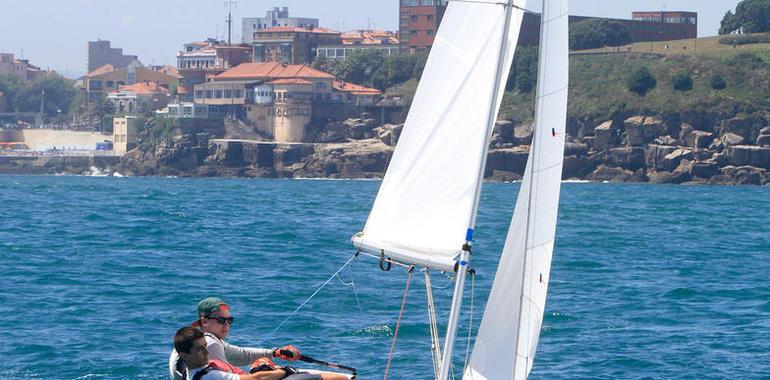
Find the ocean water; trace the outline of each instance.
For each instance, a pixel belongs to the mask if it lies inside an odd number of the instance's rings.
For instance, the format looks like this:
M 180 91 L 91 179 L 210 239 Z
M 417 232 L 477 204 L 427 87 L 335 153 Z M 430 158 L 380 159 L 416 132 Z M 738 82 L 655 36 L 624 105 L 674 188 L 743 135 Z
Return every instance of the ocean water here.
M 276 332 L 276 327 L 354 254 L 348 238 L 363 226 L 379 181 L 343 181 L 0 176 L 0 358 L 0 379 L 164 379 L 173 332 L 195 319 L 195 304 L 203 297 L 217 295 L 229 302 L 236 320 L 228 340 L 234 344 L 274 346 L 292 342 L 310 356 L 357 367 L 365 380 L 383 377 L 407 274 L 396 266 L 389 272 L 380 271 L 374 258 L 358 257 Z M 564 183 L 546 316 L 531 378 L 673 379 L 770 378 L 770 188 Z M 470 290 L 466 299 L 455 356 L 455 370 L 459 375 L 465 354 L 468 329 L 477 327 L 511 214 L 518 184 L 485 184 L 473 261 L 478 271 L 473 294 L 473 324 L 469 323 Z M 424 280 L 418 272 L 413 279 L 391 369 L 391 379 L 432 379 Z M 433 278 L 440 323 L 447 318 L 452 282 L 436 273 Z

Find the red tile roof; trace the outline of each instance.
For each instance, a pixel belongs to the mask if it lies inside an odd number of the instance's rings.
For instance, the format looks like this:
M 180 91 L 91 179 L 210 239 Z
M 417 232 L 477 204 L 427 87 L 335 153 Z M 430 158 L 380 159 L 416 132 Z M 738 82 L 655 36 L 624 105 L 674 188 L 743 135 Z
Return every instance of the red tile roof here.
M 173 66 L 169 65 L 166 65 L 157 70 L 157 71 L 164 74 L 176 77 L 177 78 L 181 78 L 181 77 L 177 68 Z
M 169 93 L 169 90 L 155 82 L 142 82 L 130 85 L 121 86 L 119 90 L 114 92 L 131 92 L 137 94 L 154 94 L 158 93 L 165 94 Z
M 386 44 L 390 44 L 395 45 L 399 44 L 399 39 L 395 33 L 383 30 L 355 30 L 346 32 L 341 35 L 342 43 L 347 45 L 352 44 L 372 45 L 375 44 L 379 45 Z
M 279 26 L 270 28 L 266 29 L 258 30 L 254 33 L 258 34 L 274 32 L 287 32 L 304 33 L 327 34 L 341 34 L 341 32 L 326 28 L 320 27 L 310 28 L 290 26 Z
M 116 70 L 116 69 L 113 65 L 109 64 L 106 64 L 90 72 L 85 76 L 88 77 L 93 77 L 106 73 L 111 72 Z
M 243 63 L 221 74 L 215 76 L 213 80 L 230 80 L 263 79 L 296 78 L 311 79 L 334 79 L 333 75 L 320 71 L 308 66 L 302 65 L 287 65 L 275 62 L 270 62 L 266 63 Z
M 355 95 L 378 95 L 383 93 L 379 90 L 362 86 L 347 82 L 335 80 L 333 84 L 334 89 L 339 91 L 351 93 Z
M 299 78 L 281 78 L 283 79 L 278 79 L 268 82 L 268 84 L 295 84 L 308 85 L 312 85 L 312 82 Z

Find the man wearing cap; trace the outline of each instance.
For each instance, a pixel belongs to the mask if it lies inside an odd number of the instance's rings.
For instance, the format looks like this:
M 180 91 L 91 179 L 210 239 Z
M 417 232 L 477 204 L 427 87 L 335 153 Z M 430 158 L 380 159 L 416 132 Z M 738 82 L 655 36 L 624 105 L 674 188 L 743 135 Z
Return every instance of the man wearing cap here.
M 208 357 L 213 360 L 218 360 L 236 366 L 246 366 L 260 358 L 278 357 L 285 360 L 294 361 L 301 357 L 300 351 L 295 346 L 286 346 L 279 349 L 272 349 L 241 347 L 230 344 L 224 341 L 229 333 L 229 329 L 234 320 L 230 312 L 229 306 L 221 299 L 214 297 L 208 297 L 198 302 L 198 320 L 191 325 L 197 327 L 204 333 L 207 345 Z M 183 361 L 179 361 L 179 356 L 175 348 L 169 359 L 169 379 L 174 380 L 181 380 L 185 378 L 186 369 Z M 287 351 L 292 352 L 291 356 L 283 355 Z

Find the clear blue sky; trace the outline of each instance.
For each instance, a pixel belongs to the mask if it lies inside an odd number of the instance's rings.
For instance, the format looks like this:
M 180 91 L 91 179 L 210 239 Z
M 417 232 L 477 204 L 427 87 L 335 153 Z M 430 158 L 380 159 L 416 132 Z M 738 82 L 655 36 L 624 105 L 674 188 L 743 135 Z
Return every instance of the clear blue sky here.
M 175 55 L 184 43 L 218 35 L 226 37 L 226 9 L 222 0 L 0 0 L 0 50 L 28 58 L 35 65 L 56 70 L 72 77 L 84 74 L 86 65 L 86 41 L 99 39 L 110 40 L 113 46 L 123 48 L 125 53 L 138 55 L 144 64 L 175 64 Z M 241 17 L 263 17 L 266 11 L 274 6 L 289 6 L 290 16 L 319 18 L 321 26 L 340 30 L 361 29 L 369 27 L 393 30 L 398 29 L 398 0 L 279 0 L 269 1 L 239 0 L 233 10 L 234 25 L 233 41 L 240 41 Z M 740 0 L 709 1 L 675 0 L 662 1 L 636 0 L 570 0 L 570 14 L 577 15 L 622 18 L 630 18 L 632 11 L 659 10 L 682 10 L 699 12 L 699 36 L 716 35 L 722 17 L 729 10 L 733 10 Z M 540 0 L 530 0 L 532 10 L 539 11 Z

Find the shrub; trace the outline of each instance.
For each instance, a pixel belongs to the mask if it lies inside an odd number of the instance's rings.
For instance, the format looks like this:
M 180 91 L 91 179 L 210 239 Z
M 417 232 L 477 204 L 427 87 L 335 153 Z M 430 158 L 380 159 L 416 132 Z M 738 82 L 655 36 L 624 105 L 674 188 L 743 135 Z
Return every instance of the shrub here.
M 719 41 L 720 44 L 729 45 L 735 44 L 736 45 L 746 45 L 751 44 L 770 43 L 770 33 L 764 33 L 766 34 L 742 35 L 732 35 L 720 38 Z
M 711 77 L 710 81 L 710 85 L 712 89 L 717 90 L 721 90 L 727 87 L 726 83 L 724 79 L 721 75 L 717 74 L 715 74 Z
M 693 80 L 688 74 L 680 73 L 672 77 L 672 86 L 674 90 L 681 91 L 688 91 L 692 89 L 693 84 Z
M 646 67 L 642 67 L 633 71 L 627 80 L 627 87 L 630 91 L 638 94 L 644 96 L 648 91 L 652 89 L 657 85 L 657 81 Z
M 630 32 L 627 26 L 621 22 L 612 20 L 598 19 L 590 19 L 573 24 L 570 29 L 569 43 L 570 49 L 577 50 L 597 48 L 605 46 L 618 46 L 627 44 L 632 41 Z
M 744 52 L 734 56 L 728 60 L 728 65 L 735 67 L 740 67 L 757 68 L 761 67 L 765 64 L 764 60 L 760 57 L 752 53 Z

